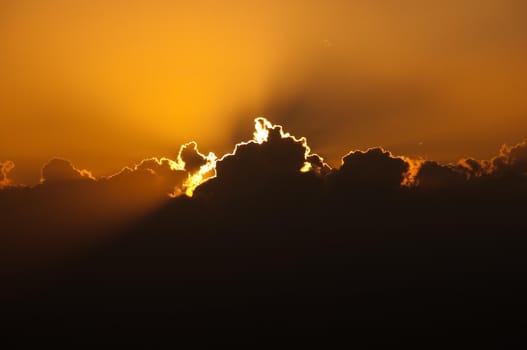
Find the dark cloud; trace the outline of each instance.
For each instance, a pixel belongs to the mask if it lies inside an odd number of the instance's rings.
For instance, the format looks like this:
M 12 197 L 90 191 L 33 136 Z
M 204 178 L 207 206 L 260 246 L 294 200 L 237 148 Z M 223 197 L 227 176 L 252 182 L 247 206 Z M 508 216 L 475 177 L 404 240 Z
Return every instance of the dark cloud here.
M 425 161 L 420 167 L 415 179 L 418 187 L 424 189 L 430 189 L 447 188 L 458 187 L 466 183 L 468 179 L 466 174 L 458 167 L 443 165 L 433 161 Z
M 197 143 L 195 142 L 189 142 L 181 147 L 178 157 L 179 160 L 183 162 L 185 166 L 185 170 L 186 170 L 190 173 L 194 173 L 199 170 L 202 166 L 206 164 L 207 160 L 205 156 L 201 154 L 198 150 Z
M 321 168 L 328 169 L 319 156 L 310 154 L 310 150 L 305 139 L 298 139 L 284 132 L 281 126 L 273 125 L 263 119 L 257 119 L 254 140 L 237 144 L 233 153 L 225 156 L 218 161 L 216 167 L 216 177 L 196 189 L 200 196 L 205 195 L 209 192 L 222 197 L 249 197 L 257 195 L 274 196 L 279 199 L 284 193 L 297 190 L 299 185 L 310 179 L 317 168 L 319 173 Z M 312 161 L 309 167 L 314 169 L 309 172 L 302 172 L 308 161 Z M 261 128 L 261 135 L 257 134 L 260 126 Z
M 86 170 L 80 170 L 74 167 L 70 161 L 63 159 L 58 158 L 54 158 L 45 164 L 42 169 L 42 174 L 41 181 L 44 183 L 52 183 L 73 181 L 84 180 L 92 180 L 93 178 L 90 173 Z
M 527 175 L 527 142 L 523 142 L 511 147 L 505 146 L 501 148 L 499 156 L 498 156 L 492 160 L 493 172 L 494 174 L 504 175 L 523 176 Z
M 144 160 L 133 168 L 126 168 L 119 173 L 106 179 L 109 183 L 128 182 L 138 182 L 135 184 L 130 184 L 131 187 L 139 188 L 143 186 L 146 178 L 151 178 L 151 181 L 156 182 L 160 189 L 164 194 L 171 194 L 176 192 L 179 187 L 180 191 L 183 183 L 188 176 L 188 172 L 182 169 L 178 164 L 171 160 L 166 158 L 157 159 L 157 158 Z
M 463 159 L 453 164 L 443 164 L 433 161 L 425 161 L 420 164 L 414 181 L 417 186 L 420 190 L 430 190 L 434 189 L 453 190 L 470 190 L 477 188 L 481 191 L 488 191 L 495 193 L 501 190 L 508 193 L 511 189 L 510 186 L 516 186 L 516 191 L 524 191 L 522 183 L 527 179 L 527 147 L 525 141 L 514 146 L 502 146 L 498 155 L 490 160 L 477 160 L 470 158 Z
M 69 160 L 57 158 L 50 160 L 43 166 L 41 180 L 42 184 L 63 184 L 81 180 L 94 182 L 90 187 L 94 190 L 100 190 L 122 196 L 128 196 L 132 193 L 142 193 L 146 196 L 158 196 L 177 195 L 183 193 L 186 186 L 186 182 L 190 175 L 199 171 L 201 167 L 207 164 L 208 158 L 200 153 L 195 142 L 190 142 L 181 146 L 177 161 L 166 158 L 154 158 L 146 159 L 133 166 L 124 168 L 119 172 L 110 176 L 95 178 L 89 170 L 81 170 L 75 167 Z
M 489 173 L 491 170 L 490 161 L 480 161 L 470 158 L 466 158 L 468 159 L 463 159 L 458 162 L 459 169 L 462 169 L 468 172 L 469 176 L 474 177 L 480 177 Z
M 307 164 L 308 163 L 309 163 L 309 167 L 307 169 L 316 173 L 324 176 L 329 174 L 332 170 L 332 168 L 326 163 L 325 162 L 323 158 L 317 154 L 311 154 L 306 157 Z
M 269 130 L 269 134 L 267 142 L 260 144 L 253 142 L 239 144 L 236 148 L 233 155 L 228 155 L 219 162 L 217 168 L 217 173 L 219 178 L 241 181 L 243 177 L 254 177 L 259 179 L 272 178 L 277 178 L 283 175 L 298 173 L 304 164 L 306 149 L 302 143 L 295 140 L 290 137 L 283 137 L 281 127 L 275 127 Z
M 336 191 L 349 189 L 362 190 L 360 191 L 392 190 L 400 188 L 406 173 L 410 167 L 408 163 L 401 158 L 392 156 L 392 154 L 380 148 L 374 148 L 366 151 L 367 152 L 357 151 L 351 152 L 342 158 L 342 165 L 332 176 L 336 183 Z

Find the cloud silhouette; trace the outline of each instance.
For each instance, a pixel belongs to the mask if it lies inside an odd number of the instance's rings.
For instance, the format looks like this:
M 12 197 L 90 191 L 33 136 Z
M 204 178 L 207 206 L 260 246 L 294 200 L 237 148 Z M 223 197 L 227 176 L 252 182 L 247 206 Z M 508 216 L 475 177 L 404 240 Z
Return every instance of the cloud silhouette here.
M 127 167 L 120 172 L 103 180 L 108 182 L 110 187 L 113 184 L 121 184 L 121 186 L 126 183 L 128 188 L 140 188 L 150 182 L 158 187 L 160 191 L 166 195 L 171 194 L 181 188 L 189 173 L 182 168 L 182 166 L 167 158 L 150 158 L 142 161 L 138 164 L 131 168 Z
M 211 158 L 200 153 L 195 142 L 190 142 L 181 146 L 176 160 L 165 158 L 155 158 L 145 159 L 135 165 L 124 168 L 116 174 L 95 178 L 89 170 L 76 168 L 69 160 L 58 158 L 51 159 L 43 167 L 41 173 L 41 183 L 45 185 L 56 185 L 84 181 L 90 181 L 92 190 L 105 192 L 123 196 L 129 196 L 133 193 L 140 194 L 149 197 L 182 195 L 190 185 L 196 187 L 200 183 L 190 184 L 189 180 L 207 166 Z M 206 171 L 198 176 L 202 182 L 210 176 L 214 176 L 213 169 L 211 174 Z M 6 176 L 8 171 L 8 163 L 6 163 Z
M 477 160 L 470 158 L 461 159 L 457 163 L 449 164 L 443 164 L 433 161 L 427 161 L 421 162 L 416 173 L 414 180 L 415 185 L 421 190 L 437 190 L 437 189 L 462 191 L 471 190 L 476 186 L 481 191 L 490 191 L 493 193 L 499 192 L 500 189 L 509 191 L 511 186 L 516 186 L 516 191 L 523 191 L 522 181 L 527 180 L 527 142 L 522 142 L 512 146 L 503 145 L 500 150 L 497 156 L 489 160 Z
M 503 145 L 498 156 L 492 159 L 493 173 L 498 175 L 519 176 L 523 176 L 527 175 L 527 141 L 511 147 Z
M 491 166 L 491 162 L 487 160 L 479 161 L 471 158 L 467 158 L 459 161 L 457 164 L 459 170 L 467 173 L 467 175 L 471 178 L 477 177 L 481 177 L 488 174 L 492 171 Z
M 392 156 L 392 154 L 380 148 L 374 148 L 366 151 L 367 152 L 357 151 L 351 152 L 342 158 L 342 166 L 332 175 L 337 191 L 354 189 L 363 191 L 388 190 L 394 190 L 400 188 L 406 174 L 411 166 L 402 158 Z
M 198 171 L 201 167 L 207 163 L 207 158 L 198 151 L 198 147 L 196 142 L 189 142 L 181 147 L 178 156 L 178 161 L 182 164 L 184 164 L 184 169 L 190 173 L 194 173 Z
M 305 138 L 299 139 L 284 131 L 282 126 L 272 124 L 264 118 L 256 118 L 255 123 L 255 130 L 252 141 L 238 143 L 233 152 L 222 157 L 216 164 L 216 176 L 196 189 L 201 197 L 209 192 L 222 197 L 228 196 L 237 197 L 241 196 L 246 197 L 256 195 L 277 196 L 296 189 L 316 173 L 321 173 L 329 170 L 329 166 L 325 164 L 320 156 L 310 153 L 310 149 Z
M 464 168 L 455 166 L 443 165 L 433 161 L 424 161 L 419 169 L 415 179 L 419 188 L 424 189 L 456 188 L 466 183 L 468 179 L 467 174 L 463 171 Z
M 80 170 L 74 167 L 74 165 L 69 161 L 65 159 L 58 158 L 54 158 L 49 161 L 43 166 L 42 170 L 41 183 L 53 183 L 74 181 L 85 180 L 92 180 L 94 179 L 90 172 L 86 170 Z

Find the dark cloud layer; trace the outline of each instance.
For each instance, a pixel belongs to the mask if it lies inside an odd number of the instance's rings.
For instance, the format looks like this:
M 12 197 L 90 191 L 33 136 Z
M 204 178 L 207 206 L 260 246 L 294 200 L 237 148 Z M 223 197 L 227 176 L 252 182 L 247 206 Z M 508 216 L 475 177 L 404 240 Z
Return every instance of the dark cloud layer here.
M 151 158 L 109 177 L 94 178 L 62 158 L 49 161 L 42 170 L 42 183 L 34 187 L 8 186 L 0 192 L 2 232 L 2 298 L 7 299 L 4 310 L 12 329 L 35 329 L 42 334 L 53 328 L 67 334 L 113 332 L 117 324 L 129 334 L 136 331 L 152 340 L 157 330 L 196 332 L 251 335 L 254 339 L 282 331 L 291 336 L 291 324 L 297 329 L 318 331 L 322 336 L 330 329 L 336 334 L 323 342 L 327 345 L 341 336 L 376 343 L 416 340 L 416 334 L 437 344 L 443 339 L 461 335 L 469 346 L 522 342 L 523 327 L 513 321 L 527 312 L 523 286 L 527 276 L 525 203 L 527 198 L 527 143 L 502 148 L 494 159 L 483 161 L 466 158 L 453 165 L 396 156 L 381 148 L 350 152 L 343 157 L 340 168 L 331 169 L 320 156 L 312 153 L 305 140 L 292 137 L 281 128 L 259 118 L 254 140 L 237 144 L 235 150 L 215 162 L 199 153 L 195 142 L 184 145 L 177 160 Z M 203 181 L 190 198 L 183 194 L 193 179 Z M 198 176 L 202 171 L 214 176 L 205 180 Z

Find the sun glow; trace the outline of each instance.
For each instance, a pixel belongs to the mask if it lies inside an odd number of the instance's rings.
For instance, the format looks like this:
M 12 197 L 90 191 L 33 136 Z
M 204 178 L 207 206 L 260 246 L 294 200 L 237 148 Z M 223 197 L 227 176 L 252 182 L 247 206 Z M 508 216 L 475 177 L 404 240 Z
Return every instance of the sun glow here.
M 199 171 L 193 174 L 189 174 L 188 178 L 183 185 L 185 193 L 188 197 L 192 197 L 195 189 L 200 185 L 209 179 L 216 176 L 216 169 L 217 156 L 211 151 L 206 158 L 207 160 L 205 164 L 200 167 Z
M 311 163 L 309 162 L 304 162 L 304 163 L 303 167 L 299 170 L 304 173 L 311 171 L 312 169 L 313 168 Z
M 269 136 L 269 129 L 273 128 L 273 125 L 266 119 L 261 117 L 255 119 L 255 132 L 253 133 L 253 137 L 254 141 L 260 144 L 267 141 Z
M 421 166 L 424 162 L 424 160 L 420 159 L 413 159 L 406 157 L 401 157 L 408 165 L 408 170 L 404 175 L 402 183 L 401 181 L 401 186 L 408 187 L 414 187 L 418 185 L 416 178 L 418 173 Z

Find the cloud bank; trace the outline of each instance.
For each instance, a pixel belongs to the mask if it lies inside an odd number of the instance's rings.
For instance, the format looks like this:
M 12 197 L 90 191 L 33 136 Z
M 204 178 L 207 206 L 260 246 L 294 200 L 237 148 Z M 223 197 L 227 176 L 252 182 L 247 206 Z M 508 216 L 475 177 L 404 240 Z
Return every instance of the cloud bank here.
M 496 157 L 489 160 L 461 159 L 457 163 L 443 164 L 432 160 L 414 159 L 403 156 L 397 156 L 381 148 L 372 148 L 365 151 L 355 150 L 343 156 L 339 167 L 331 168 L 319 154 L 312 153 L 305 138 L 298 138 L 285 131 L 282 126 L 273 124 L 265 118 L 256 118 L 253 140 L 238 143 L 232 152 L 219 158 L 212 152 L 207 155 L 200 153 L 196 141 L 182 145 L 175 160 L 167 158 L 154 158 L 146 159 L 113 175 L 95 178 L 89 170 L 76 168 L 70 160 L 54 158 L 42 166 L 41 183 L 31 188 L 36 189 L 42 186 L 63 186 L 76 182 L 111 192 L 115 190 L 125 196 L 135 191 L 144 192 L 152 191 L 158 197 L 192 196 L 195 190 L 206 197 L 208 191 L 217 192 L 220 187 L 230 193 L 244 193 L 274 183 L 281 191 L 291 184 L 290 179 L 313 177 L 318 179 L 322 191 L 345 192 L 366 192 L 391 191 L 411 188 L 415 190 L 456 189 L 473 183 L 494 182 L 506 178 L 522 179 L 527 176 L 527 141 L 511 146 L 503 146 Z M 15 165 L 12 161 L 0 163 L 1 174 L 0 187 L 16 185 L 7 177 Z M 19 185 L 20 190 L 29 188 Z
M 237 144 L 232 152 L 217 158 L 213 153 L 202 154 L 194 141 L 182 146 L 177 159 L 149 158 L 110 176 L 96 178 L 65 159 L 52 159 L 43 166 L 41 184 L 31 187 L 13 185 L 7 176 L 13 165 L 10 161 L 2 164 L 0 259 L 1 296 L 9 296 L 3 308 L 12 326 L 27 329 L 33 313 L 36 320 L 51 319 L 45 325 L 57 329 L 76 327 L 89 330 L 99 327 L 151 330 L 167 327 L 198 330 L 223 328 L 265 331 L 270 324 L 311 329 L 328 327 L 351 332 L 397 330 L 390 339 L 399 339 L 404 333 L 436 336 L 451 332 L 488 329 L 496 320 L 512 320 L 522 316 L 526 308 L 523 288 L 527 277 L 525 202 L 527 198 L 527 142 L 502 147 L 496 157 L 488 160 L 463 159 L 453 164 L 398 156 L 380 147 L 347 152 L 338 168 L 331 168 L 320 155 L 313 153 L 305 138 L 298 138 L 263 118 L 257 118 L 252 139 Z M 507 324 L 504 338 L 498 325 L 484 335 L 508 340 L 513 329 Z M 44 329 L 40 321 L 34 329 Z

